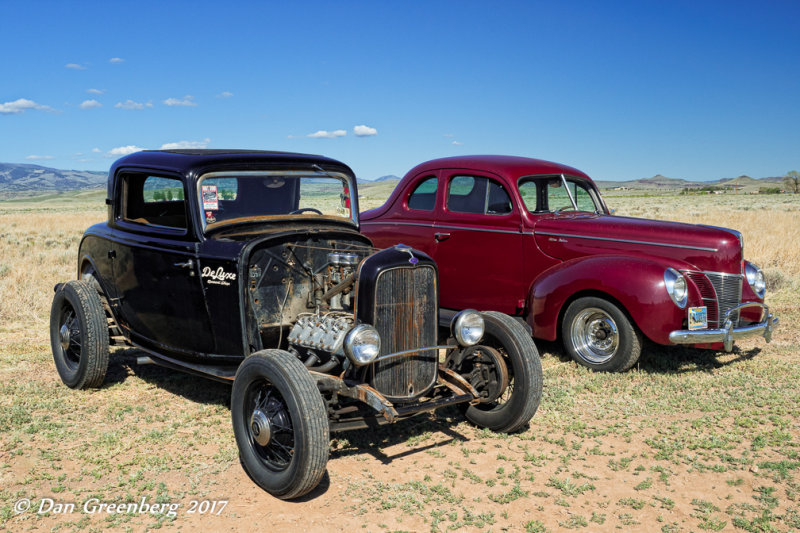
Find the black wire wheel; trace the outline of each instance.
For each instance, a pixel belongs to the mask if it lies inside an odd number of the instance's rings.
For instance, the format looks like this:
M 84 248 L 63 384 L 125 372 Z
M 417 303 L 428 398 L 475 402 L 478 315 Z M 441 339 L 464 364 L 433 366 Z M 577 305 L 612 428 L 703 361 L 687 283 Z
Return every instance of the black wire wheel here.
M 300 497 L 316 487 L 324 474 L 329 454 L 329 426 L 324 402 L 315 382 L 304 365 L 290 353 L 280 350 L 262 350 L 246 358 L 237 371 L 232 390 L 231 409 L 233 427 L 242 466 L 254 482 L 275 497 L 289 499 Z
M 511 433 L 522 429 L 535 414 L 541 400 L 542 388 L 542 369 L 538 352 L 531 337 L 521 324 L 509 316 L 498 312 L 489 311 L 481 313 L 485 326 L 484 336 L 478 345 L 464 350 L 466 356 L 452 368 L 477 389 L 481 400 L 478 404 L 469 406 L 465 411 L 466 418 L 473 424 L 499 432 Z
M 641 334 L 623 311 L 612 302 L 598 297 L 583 297 L 572 302 L 565 312 L 562 324 L 562 335 L 565 349 L 577 363 L 597 371 L 621 372 L 629 369 L 637 362 L 641 354 L 642 339 Z
M 51 346 L 57 371 L 63 383 L 75 390 L 102 386 L 108 366 L 109 348 L 108 327 L 105 313 L 99 295 L 90 282 L 74 280 L 66 283 L 57 288 L 51 308 L 50 325 Z

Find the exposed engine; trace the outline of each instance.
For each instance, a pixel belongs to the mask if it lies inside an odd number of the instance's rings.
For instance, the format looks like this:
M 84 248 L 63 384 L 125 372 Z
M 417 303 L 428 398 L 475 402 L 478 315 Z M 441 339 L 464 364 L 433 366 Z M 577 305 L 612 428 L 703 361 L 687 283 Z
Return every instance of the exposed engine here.
M 249 266 L 251 304 L 258 321 L 263 345 L 286 349 L 300 359 L 307 367 L 323 371 L 331 370 L 340 362 L 345 361 L 343 346 L 346 335 L 356 324 L 354 309 L 355 297 L 355 276 L 359 263 L 373 252 L 373 248 L 358 243 L 323 240 L 289 242 L 268 248 L 260 248 L 253 252 Z M 280 295 L 277 299 L 269 293 Z

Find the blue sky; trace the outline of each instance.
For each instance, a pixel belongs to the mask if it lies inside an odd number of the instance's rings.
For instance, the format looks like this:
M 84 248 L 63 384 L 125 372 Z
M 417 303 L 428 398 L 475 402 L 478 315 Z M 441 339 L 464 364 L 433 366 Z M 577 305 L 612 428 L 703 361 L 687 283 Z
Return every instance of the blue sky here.
M 106 170 L 116 157 L 136 148 L 189 147 L 274 149 L 322 154 L 345 161 L 362 179 L 404 173 L 419 162 L 442 156 L 485 153 L 531 156 L 571 164 L 598 179 L 636 179 L 660 174 L 676 178 L 707 180 L 740 176 L 780 176 L 800 166 L 800 1 L 743 1 L 396 2 L 168 2 L 57 2 L 0 0 L 0 161 L 84 170 Z

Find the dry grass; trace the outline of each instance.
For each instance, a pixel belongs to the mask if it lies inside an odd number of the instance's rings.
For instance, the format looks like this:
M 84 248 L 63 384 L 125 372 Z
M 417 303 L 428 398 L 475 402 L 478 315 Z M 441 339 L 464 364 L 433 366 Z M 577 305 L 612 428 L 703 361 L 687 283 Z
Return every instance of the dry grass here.
M 548 530 L 783 531 L 800 529 L 800 368 L 800 338 L 794 326 L 800 318 L 797 296 L 800 285 L 800 208 L 796 197 L 649 197 L 611 196 L 607 202 L 621 214 L 727 226 L 743 231 L 747 257 L 766 268 L 774 287 L 768 298 L 783 320 L 772 344 L 747 339 L 733 354 L 648 346 L 639 366 L 626 374 L 593 374 L 569 361 L 555 344 L 539 344 L 546 381 L 542 403 L 528 430 L 509 436 L 478 430 L 465 423 L 455 408 L 374 431 L 358 431 L 334 436 L 327 478 L 304 502 L 278 502 L 254 486 L 240 468 L 230 426 L 229 387 L 156 367 L 137 365 L 135 350 L 114 353 L 103 389 L 75 392 L 61 385 L 53 366 L 47 331 L 53 284 L 74 277 L 77 247 L 84 228 L 106 217 L 101 194 L 91 202 L 55 197 L 47 202 L 0 202 L 0 530 L 142 530 L 147 528 L 252 530 L 252 524 L 269 524 L 271 529 L 397 531 L 544 531 Z M 81 503 L 92 496 L 105 501 L 177 501 L 184 505 L 177 517 L 158 515 L 15 514 L 13 504 L 21 498 Z M 192 499 L 231 500 L 222 516 L 202 516 L 185 512 Z M 378 205 L 391 188 L 363 189 L 362 208 Z

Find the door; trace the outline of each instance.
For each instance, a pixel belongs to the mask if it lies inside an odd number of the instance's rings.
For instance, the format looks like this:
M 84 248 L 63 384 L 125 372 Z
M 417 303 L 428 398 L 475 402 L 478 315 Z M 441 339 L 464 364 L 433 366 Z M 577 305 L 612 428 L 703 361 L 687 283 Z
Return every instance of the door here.
M 213 337 L 205 304 L 194 243 L 191 236 L 182 181 L 174 178 L 136 174 L 123 176 L 122 185 L 125 189 L 122 208 L 116 223 L 120 229 L 114 251 L 113 273 L 118 292 L 124 327 L 128 328 L 134 341 L 161 353 L 168 352 L 178 355 L 186 355 L 212 353 L 214 349 Z
M 442 172 L 440 186 L 444 185 L 445 201 L 436 219 L 433 235 L 435 244 L 433 256 L 439 266 L 440 276 L 440 306 L 447 308 L 462 309 L 495 310 L 509 314 L 521 313 L 528 287 L 523 278 L 522 234 L 520 230 L 520 214 L 507 189 L 495 175 L 473 171 L 452 170 Z

